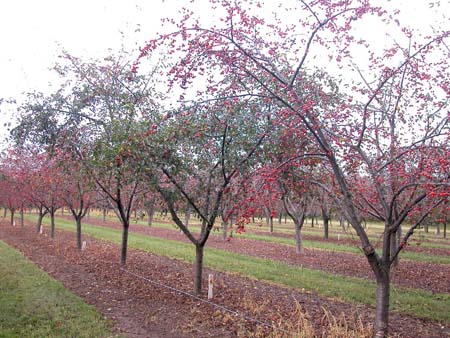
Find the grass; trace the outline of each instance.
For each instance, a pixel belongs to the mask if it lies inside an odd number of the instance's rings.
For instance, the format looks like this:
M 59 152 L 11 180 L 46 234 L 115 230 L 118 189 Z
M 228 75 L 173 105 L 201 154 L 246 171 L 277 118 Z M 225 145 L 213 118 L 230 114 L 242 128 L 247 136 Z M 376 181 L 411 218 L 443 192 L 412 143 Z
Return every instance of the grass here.
M 305 248 L 332 251 L 364 255 L 359 247 L 353 245 L 339 244 L 328 242 L 317 241 L 304 239 L 302 243 Z M 450 264 L 450 257 L 441 255 L 433 255 L 422 253 L 407 251 L 403 251 L 400 256 L 403 259 L 420 262 L 444 264 Z M 249 239 L 254 240 L 291 246 L 294 247 L 296 244 L 295 239 L 291 238 L 279 237 L 268 234 L 269 235 L 261 235 L 248 232 L 237 236 Z M 152 226 L 160 228 L 170 229 L 176 231 L 178 231 L 176 227 L 172 224 L 159 222 L 153 222 Z M 191 231 L 197 233 L 200 231 L 198 227 L 191 226 Z M 116 218 L 111 217 L 107 220 L 113 221 L 117 221 Z M 146 225 L 146 222 L 137 222 L 141 226 Z M 450 250 L 450 246 L 448 247 L 444 247 Z M 430 245 L 430 243 L 425 243 Z
M 92 307 L 86 304 L 79 298 L 67 290 L 58 282 L 51 278 L 47 274 L 36 267 L 17 251 L 0 240 L 0 338 L 47 337 L 112 337 L 108 322 Z
M 287 287 L 314 292 L 321 295 L 342 300 L 370 305 L 374 305 L 375 283 L 366 279 L 343 276 L 306 268 L 300 268 L 266 259 L 247 256 L 216 249 L 206 248 L 204 262 L 205 266 L 221 271 L 235 273 L 247 277 Z M 397 287 L 392 287 L 392 309 L 410 315 L 424 319 L 435 320 L 450 324 L 450 294 L 435 294 L 421 290 Z M 129 246 L 133 248 L 138 249 L 190 263 L 194 260 L 194 247 L 190 244 L 147 236 L 130 233 L 129 238 Z M 121 231 L 105 227 L 85 225 L 83 232 L 87 235 L 117 243 L 121 241 Z M 62 229 L 76 231 L 73 222 L 57 219 L 57 226 Z

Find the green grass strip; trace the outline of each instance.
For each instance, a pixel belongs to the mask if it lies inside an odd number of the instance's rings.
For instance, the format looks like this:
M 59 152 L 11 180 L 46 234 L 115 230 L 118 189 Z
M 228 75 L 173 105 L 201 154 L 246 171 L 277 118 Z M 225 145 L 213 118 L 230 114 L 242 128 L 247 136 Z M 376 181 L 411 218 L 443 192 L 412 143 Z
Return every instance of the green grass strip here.
M 204 262 L 205 266 L 221 271 L 236 273 L 240 275 L 283 286 L 304 290 L 312 291 L 324 296 L 330 297 L 352 302 L 374 305 L 375 283 L 370 280 L 333 274 L 317 270 L 296 267 L 270 260 L 238 254 L 218 249 L 206 248 Z M 450 325 L 450 294 L 438 294 L 416 289 L 397 287 L 392 286 L 391 308 L 402 313 L 424 319 L 440 321 Z M 194 248 L 191 244 L 130 233 L 129 238 L 129 246 L 138 249 L 190 263 L 194 260 Z M 84 234 L 116 243 L 120 243 L 121 237 L 121 231 L 105 227 L 85 225 L 83 229 Z M 74 223 L 64 220 L 57 220 L 57 227 L 75 232 Z
M 0 240 L 0 337 L 9 338 L 40 337 L 111 337 L 112 335 L 107 322 L 93 307 L 86 304 L 79 298 L 64 288 L 62 284 L 54 280 L 28 260 L 20 253 Z
M 355 246 L 343 244 L 338 244 L 330 242 L 324 242 L 304 239 L 302 243 L 305 248 L 348 253 L 363 255 L 361 249 Z M 401 259 L 405 259 L 413 261 L 430 263 L 445 264 L 450 264 L 450 256 L 434 255 L 423 253 L 403 251 L 400 256 Z M 296 244 L 295 239 L 275 236 L 270 234 L 266 235 L 255 234 L 247 232 L 236 236 L 241 236 L 244 238 L 270 243 L 281 244 L 295 247 Z M 178 231 L 174 224 L 158 222 L 153 222 L 152 225 L 154 227 L 175 230 L 173 231 Z M 190 227 L 192 233 L 197 233 L 201 230 L 197 227 Z M 143 226 L 147 223 L 139 221 L 137 224 Z M 117 221 L 117 219 L 110 218 L 111 221 Z

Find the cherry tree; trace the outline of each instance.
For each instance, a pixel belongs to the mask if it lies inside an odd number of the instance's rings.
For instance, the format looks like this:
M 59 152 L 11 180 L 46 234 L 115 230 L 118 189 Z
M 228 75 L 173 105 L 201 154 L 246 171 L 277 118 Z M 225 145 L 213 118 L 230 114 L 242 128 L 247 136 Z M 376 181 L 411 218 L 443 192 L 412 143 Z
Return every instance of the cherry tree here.
M 267 4 L 240 1 L 222 2 L 212 0 L 208 16 L 216 18 L 213 23 L 198 17 L 187 8 L 183 13 L 182 19 L 175 22 L 174 32 L 152 40 L 141 50 L 140 60 L 163 45 L 172 47 L 167 53 L 178 60 L 172 70 L 172 80 L 183 88 L 191 87 L 200 79 L 208 79 L 205 91 L 199 94 L 215 92 L 225 76 L 231 75 L 237 86 L 245 83 L 245 90 L 234 91 L 237 98 L 257 96 L 280 107 L 278 115 L 298 119 L 291 128 L 304 128 L 315 142 L 332 174 L 338 188 L 338 193 L 344 215 L 359 237 L 361 247 L 376 278 L 377 285 L 376 298 L 375 337 L 386 337 L 388 332 L 391 266 L 409 238 L 433 208 L 438 206 L 448 194 L 448 173 L 444 164 L 439 161 L 448 156 L 448 114 L 445 110 L 450 92 L 447 64 L 449 53 L 446 42 L 449 32 L 438 28 L 430 35 L 401 26 L 396 11 L 389 11 L 371 5 L 366 1 L 301 1 L 283 2 L 279 11 L 269 18 L 262 12 Z M 360 214 L 361 207 L 383 220 L 385 227 L 381 252 L 377 252 L 367 235 Z M 356 168 L 373 184 L 375 195 L 366 195 L 366 203 L 361 206 L 354 197 L 357 193 L 349 183 L 348 169 Z M 401 228 L 411 211 L 426 200 L 432 200 L 431 206 L 402 236 Z M 376 27 L 389 27 L 392 38 L 382 35 L 383 45 L 363 34 L 365 26 Z M 300 87 L 308 90 L 299 91 L 297 84 L 303 81 L 308 83 Z M 400 238 L 400 245 L 394 246 L 396 238 Z M 439 156 L 431 150 L 440 148 Z
M 62 55 L 63 62 L 54 67 L 64 83 L 53 95 L 32 94 L 21 108 L 20 124 L 13 131 L 13 137 L 19 144 L 31 144 L 44 146 L 51 154 L 61 147 L 75 156 L 83 169 L 95 183 L 121 222 L 123 226 L 120 264 L 126 264 L 129 225 L 134 200 L 137 195 L 143 167 L 142 162 L 135 162 L 131 154 L 139 141 L 132 136 L 141 133 L 141 121 L 151 119 L 157 107 L 158 96 L 153 88 L 154 79 L 151 73 L 147 76 L 134 76 L 131 72 L 131 65 L 125 52 L 117 56 L 110 56 L 103 60 L 85 61 L 66 53 Z
M 226 86 L 220 88 L 222 94 L 202 101 L 186 102 L 179 109 L 169 112 L 158 124 L 150 125 L 146 134 L 146 146 L 141 152 L 146 160 L 148 182 L 159 192 L 176 224 L 196 248 L 194 290 L 196 294 L 201 294 L 204 248 L 219 215 L 225 208 L 226 196 L 230 191 L 235 178 L 252 170 L 252 160 L 269 132 L 271 124 L 270 119 L 272 111 L 270 106 L 264 107 L 258 99 L 247 99 L 243 102 L 234 98 L 228 101 L 226 91 L 232 90 Z M 177 206 L 187 204 L 201 218 L 201 233 L 197 236 L 183 219 Z M 255 114 L 265 118 L 255 123 L 248 118 Z

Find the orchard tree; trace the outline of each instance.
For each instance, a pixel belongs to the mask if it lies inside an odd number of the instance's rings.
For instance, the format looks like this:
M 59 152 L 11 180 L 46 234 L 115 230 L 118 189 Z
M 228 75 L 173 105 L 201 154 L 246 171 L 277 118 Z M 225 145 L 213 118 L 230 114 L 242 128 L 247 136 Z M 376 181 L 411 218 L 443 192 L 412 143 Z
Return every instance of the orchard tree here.
M 126 259 L 129 225 L 134 200 L 138 192 L 142 169 L 142 162 L 135 162 L 134 157 L 129 156 L 139 140 L 132 137 L 137 134 L 141 134 L 141 121 L 152 119 L 157 106 L 158 97 L 153 87 L 154 80 L 152 73 L 145 77 L 132 74 L 126 53 L 99 60 L 88 62 L 65 53 L 62 57 L 64 61 L 54 67 L 63 80 L 63 84 L 57 92 L 48 96 L 33 93 L 21 108 L 21 116 L 19 125 L 12 133 L 14 139 L 21 144 L 32 144 L 45 146 L 51 155 L 59 146 L 74 155 L 83 169 L 97 185 L 122 224 L 123 230 L 120 262 L 125 265 Z
M 391 266 L 406 242 L 430 211 L 426 209 L 416 223 L 411 224 L 404 235 L 398 235 L 404 222 L 415 207 L 430 199 L 432 207 L 439 205 L 448 194 L 449 175 L 442 158 L 448 158 L 448 115 L 446 111 L 450 90 L 447 62 L 449 55 L 446 42 L 449 32 L 437 28 L 430 34 L 425 34 L 401 25 L 396 12 L 389 12 L 381 8 L 372 6 L 366 1 L 291 1 L 280 4 L 280 11 L 290 12 L 288 16 L 276 12 L 271 18 L 264 14 L 268 4 L 241 1 L 219 2 L 212 0 L 208 18 L 214 17 L 214 23 L 195 16 L 192 11 L 184 10 L 182 20 L 175 22 L 174 32 L 152 40 L 141 50 L 141 58 L 153 52 L 163 45 L 172 47 L 167 53 L 173 53 L 179 60 L 172 69 L 173 81 L 183 87 L 193 86 L 200 79 L 208 79 L 206 89 L 201 94 L 214 92 L 225 76 L 231 75 L 237 86 L 245 83 L 245 90 L 235 91 L 235 97 L 259 97 L 280 107 L 279 116 L 298 119 L 291 127 L 305 129 L 320 149 L 338 187 L 344 215 L 359 237 L 361 247 L 376 278 L 377 285 L 376 298 L 375 337 L 386 337 L 388 333 Z M 385 223 L 381 252 L 376 251 L 364 228 L 358 204 L 354 197 L 357 192 L 350 186 L 346 168 L 357 168 L 372 182 L 375 192 L 364 206 L 365 211 L 370 210 Z M 373 32 L 382 34 L 382 27 L 388 27 L 390 35 L 370 39 L 363 29 L 368 26 L 381 28 Z M 298 84 L 308 77 L 312 77 L 310 90 L 298 92 Z M 430 150 L 437 147 L 443 152 L 436 158 Z M 392 245 L 399 236 L 400 244 L 392 251 Z M 421 159 L 417 164 L 410 161 Z
M 141 151 L 147 162 L 148 181 L 159 192 L 176 224 L 193 244 L 196 250 L 194 288 L 196 294 L 201 294 L 204 248 L 217 219 L 225 208 L 226 196 L 230 191 L 235 178 L 239 175 L 244 175 L 252 170 L 254 156 L 270 131 L 273 112 L 270 106 L 264 105 L 257 99 L 247 98 L 243 100 L 225 98 L 226 92 L 232 89 L 225 86 L 221 88 L 221 95 L 200 101 L 183 104 L 180 108 L 168 114 L 156 125 L 149 125 L 149 129 L 146 133 L 146 147 Z M 180 214 L 187 204 L 200 218 L 202 228 L 197 236 L 187 225 Z M 256 121 L 252 121 L 249 117 L 254 115 L 262 117 Z

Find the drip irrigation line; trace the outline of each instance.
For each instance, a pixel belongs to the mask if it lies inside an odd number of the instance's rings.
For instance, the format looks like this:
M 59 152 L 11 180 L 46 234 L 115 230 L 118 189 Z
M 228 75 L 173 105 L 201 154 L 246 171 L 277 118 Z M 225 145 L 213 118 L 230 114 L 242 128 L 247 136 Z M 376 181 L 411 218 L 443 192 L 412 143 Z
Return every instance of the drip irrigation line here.
M 175 292 L 191 298 L 203 303 L 210 305 L 223 311 L 242 318 L 248 321 L 254 322 L 269 328 L 276 330 L 281 331 L 288 334 L 293 334 L 288 331 L 278 327 L 276 327 L 271 324 L 257 319 L 228 308 L 224 306 L 202 298 L 190 293 L 158 282 L 145 277 L 123 268 L 120 268 L 120 270 L 143 280 L 154 285 L 164 288 L 168 289 Z

